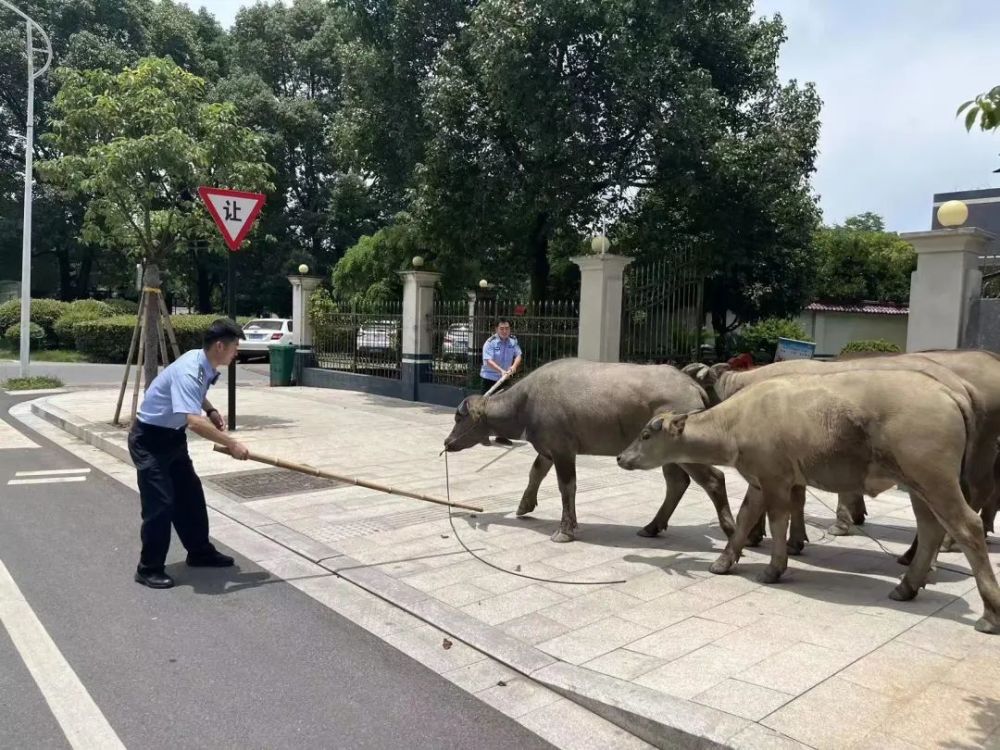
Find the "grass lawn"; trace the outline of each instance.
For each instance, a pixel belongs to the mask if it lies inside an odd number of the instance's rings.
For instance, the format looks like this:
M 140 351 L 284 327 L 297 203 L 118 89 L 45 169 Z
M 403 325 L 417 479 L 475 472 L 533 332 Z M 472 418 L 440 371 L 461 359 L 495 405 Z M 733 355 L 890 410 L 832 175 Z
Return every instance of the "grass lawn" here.
M 75 350 L 67 350 L 55 349 L 53 350 L 37 350 L 30 353 L 30 361 L 41 362 L 84 363 L 91 361 L 84 354 Z M 10 347 L 5 344 L 0 344 L 0 360 L 7 359 L 18 360 L 20 356 L 19 351 Z
M 62 381 L 56 378 L 41 376 L 34 376 L 26 378 L 12 378 L 0 383 L 0 388 L 9 391 L 21 391 L 59 388 L 64 385 Z

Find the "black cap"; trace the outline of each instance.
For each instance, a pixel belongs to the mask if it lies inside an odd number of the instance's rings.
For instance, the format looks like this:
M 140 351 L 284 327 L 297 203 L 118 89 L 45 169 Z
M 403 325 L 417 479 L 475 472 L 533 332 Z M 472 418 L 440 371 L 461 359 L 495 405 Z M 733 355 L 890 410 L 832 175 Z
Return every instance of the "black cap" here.
M 209 326 L 204 335 L 204 346 L 207 347 L 218 341 L 222 341 L 227 344 L 237 339 L 245 339 L 246 337 L 241 327 L 228 318 L 218 318 Z

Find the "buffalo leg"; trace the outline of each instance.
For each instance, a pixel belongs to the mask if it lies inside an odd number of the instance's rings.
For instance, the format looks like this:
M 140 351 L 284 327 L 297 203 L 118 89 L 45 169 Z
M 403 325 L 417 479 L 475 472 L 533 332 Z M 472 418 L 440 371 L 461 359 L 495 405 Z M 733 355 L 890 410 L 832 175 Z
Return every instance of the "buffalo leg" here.
M 1000 586 L 993 572 L 987 550 L 979 516 L 967 503 L 957 482 L 942 479 L 936 482 L 920 481 L 917 485 L 926 488 L 925 500 L 945 531 L 958 543 L 966 557 L 973 572 L 980 595 L 984 603 L 984 616 L 974 625 L 977 631 L 1000 635 Z
M 709 496 L 715 508 L 720 525 L 727 538 L 731 538 L 735 530 L 736 524 L 731 512 L 725 486 L 725 479 L 723 473 L 714 467 L 695 464 L 684 464 L 682 468 Z
M 836 514 L 836 521 L 828 530 L 831 535 L 838 536 L 848 535 L 853 525 L 862 525 L 867 512 L 863 495 L 856 493 L 839 493 Z
M 939 523 L 923 498 L 911 490 L 910 495 L 918 530 L 917 537 L 914 544 L 909 568 L 901 581 L 890 594 L 890 598 L 899 601 L 909 601 L 916 596 L 920 588 L 926 584 L 926 578 L 941 540 L 944 535 L 944 530 Z
M 553 461 L 538 453 L 529 472 L 529 481 L 516 512 L 516 516 L 522 516 L 535 510 L 537 503 L 537 493 L 541 483 L 553 465 Z
M 739 510 L 736 521 L 736 530 L 718 559 L 710 567 L 710 571 L 714 574 L 724 574 L 728 573 L 741 556 L 743 548 L 746 544 L 747 538 L 753 526 L 764 510 L 764 497 L 761 492 L 756 490 L 748 493 Z
M 758 582 L 766 584 L 776 583 L 787 568 L 788 558 L 788 530 L 793 506 L 797 504 L 796 498 L 801 497 L 804 504 L 804 486 L 796 486 L 789 489 L 782 487 L 775 488 L 762 486 L 764 501 L 772 536 L 771 560 L 765 570 L 757 576 Z
M 562 501 L 562 517 L 559 530 L 553 534 L 552 541 L 561 543 L 573 541 L 577 525 L 575 507 L 576 478 L 575 457 L 568 458 L 556 458 L 554 462 Z
M 638 531 L 638 535 L 645 537 L 654 537 L 667 528 L 669 520 L 690 483 L 689 473 L 676 464 L 664 464 L 662 470 L 666 483 L 666 493 L 664 501 L 651 522 Z
M 792 555 L 800 555 L 808 539 L 804 517 L 805 495 L 805 486 L 799 485 L 792 488 L 790 495 L 790 510 L 791 516 L 790 520 L 791 526 L 788 544 L 788 552 Z M 772 537 L 775 533 L 772 527 Z

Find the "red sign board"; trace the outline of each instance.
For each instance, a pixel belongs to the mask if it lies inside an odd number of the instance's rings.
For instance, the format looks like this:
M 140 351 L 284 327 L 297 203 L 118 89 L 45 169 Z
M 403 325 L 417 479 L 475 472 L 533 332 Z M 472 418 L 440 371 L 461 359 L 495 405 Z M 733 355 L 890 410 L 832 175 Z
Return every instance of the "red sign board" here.
M 244 192 L 219 188 L 199 187 L 198 192 L 219 229 L 228 248 L 234 252 L 239 249 L 261 211 L 265 202 L 265 194 Z

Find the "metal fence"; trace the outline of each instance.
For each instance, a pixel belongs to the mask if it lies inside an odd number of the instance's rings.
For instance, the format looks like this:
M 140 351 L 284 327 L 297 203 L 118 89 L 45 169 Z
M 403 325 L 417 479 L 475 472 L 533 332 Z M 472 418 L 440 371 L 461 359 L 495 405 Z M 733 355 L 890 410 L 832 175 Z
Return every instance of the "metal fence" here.
M 498 318 L 510 319 L 512 334 L 516 338 L 523 354 L 521 373 L 525 374 L 547 362 L 577 355 L 579 330 L 579 304 L 575 301 L 540 302 L 528 303 L 509 300 L 481 299 L 475 303 L 471 315 L 468 301 L 437 302 L 432 317 L 432 327 L 434 338 L 432 381 L 474 390 L 480 388 L 481 351 L 486 340 L 495 333 Z
M 454 301 L 436 300 L 431 317 L 431 326 L 433 338 L 432 347 L 433 355 L 431 373 L 432 382 L 472 389 L 476 385 L 471 376 L 478 373 L 478 366 L 472 371 L 477 360 L 478 347 L 472 345 L 472 332 L 474 325 L 474 315 L 470 315 L 470 306 L 467 300 Z
M 314 320 L 314 350 L 318 366 L 328 369 L 399 379 L 401 375 L 401 356 L 402 306 L 400 302 L 389 302 L 339 309 L 326 313 L 320 320 Z
M 624 279 L 620 359 L 625 362 L 642 363 L 669 363 L 680 364 L 696 360 L 700 352 L 704 319 L 703 304 L 704 277 L 698 266 L 693 252 L 685 252 L 646 264 L 627 268 Z
M 487 299 L 477 302 L 474 323 L 474 340 L 477 345 L 477 379 L 483 343 L 495 333 L 496 323 L 499 318 L 510 319 L 512 336 L 516 337 L 523 354 L 523 362 L 521 372 L 525 374 L 552 360 L 577 356 L 579 332 L 579 303 L 575 301 L 553 301 L 525 303 L 509 300 L 493 300 Z

